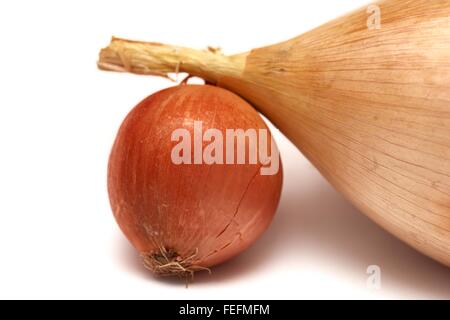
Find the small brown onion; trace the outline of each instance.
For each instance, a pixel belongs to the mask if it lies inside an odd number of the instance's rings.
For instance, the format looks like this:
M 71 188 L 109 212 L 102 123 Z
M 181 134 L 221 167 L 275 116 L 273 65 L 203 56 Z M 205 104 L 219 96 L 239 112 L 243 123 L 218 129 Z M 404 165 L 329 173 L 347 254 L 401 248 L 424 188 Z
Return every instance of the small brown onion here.
M 225 261 L 245 250 L 266 230 L 272 219 L 279 201 L 282 182 L 281 162 L 275 144 L 268 146 L 268 155 L 276 153 L 279 169 L 274 175 L 262 175 L 261 170 L 267 163 L 250 163 L 248 147 L 245 164 L 174 164 L 172 153 L 179 141 L 173 141 L 172 133 L 176 130 L 184 127 L 194 137 L 193 121 L 202 121 L 203 134 L 207 129 L 218 129 L 225 134 L 226 129 L 252 129 L 266 131 L 268 135 L 268 145 L 271 141 L 270 132 L 260 116 L 251 106 L 238 96 L 226 90 L 208 85 L 180 85 L 153 94 L 137 105 L 126 118 L 121 126 L 110 156 L 108 178 L 108 188 L 112 209 L 119 226 L 132 244 L 142 254 L 144 265 L 156 274 L 187 276 Z M 200 144 L 205 149 L 211 142 L 204 141 Z M 237 157 L 238 149 L 235 143 L 234 153 Z M 223 154 L 225 158 L 226 146 L 224 141 Z M 190 156 L 194 159 L 194 147 Z

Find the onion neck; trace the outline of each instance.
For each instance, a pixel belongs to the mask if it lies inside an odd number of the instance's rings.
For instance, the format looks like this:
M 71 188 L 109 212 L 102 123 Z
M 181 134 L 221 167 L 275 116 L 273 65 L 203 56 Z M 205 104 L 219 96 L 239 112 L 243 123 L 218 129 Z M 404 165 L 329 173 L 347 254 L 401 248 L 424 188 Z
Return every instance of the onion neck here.
M 217 83 L 222 77 L 240 77 L 244 69 L 247 54 L 243 54 L 231 56 L 225 56 L 218 49 L 209 48 L 206 50 L 199 50 L 150 42 L 133 41 L 119 38 L 112 38 L 111 42 L 108 47 L 101 50 L 99 55 L 98 66 L 102 70 L 122 72 L 127 72 L 144 75 L 156 75 L 165 77 L 169 77 L 169 73 L 185 72 L 191 75 L 200 77 L 211 83 Z

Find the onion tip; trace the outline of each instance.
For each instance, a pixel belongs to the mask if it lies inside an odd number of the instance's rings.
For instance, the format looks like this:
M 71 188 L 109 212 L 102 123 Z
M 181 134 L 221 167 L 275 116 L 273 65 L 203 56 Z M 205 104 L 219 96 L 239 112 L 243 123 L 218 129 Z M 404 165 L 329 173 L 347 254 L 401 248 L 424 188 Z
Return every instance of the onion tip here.
M 175 251 L 171 249 L 167 249 L 162 246 L 160 246 L 158 251 L 153 252 L 141 253 L 141 258 L 142 256 L 144 266 L 158 276 L 168 277 L 175 276 L 186 281 L 186 285 L 193 280 L 195 272 L 202 271 L 207 271 L 211 275 L 211 269 L 194 264 L 198 253 L 198 249 L 196 249 L 194 253 L 186 257 L 181 256 Z

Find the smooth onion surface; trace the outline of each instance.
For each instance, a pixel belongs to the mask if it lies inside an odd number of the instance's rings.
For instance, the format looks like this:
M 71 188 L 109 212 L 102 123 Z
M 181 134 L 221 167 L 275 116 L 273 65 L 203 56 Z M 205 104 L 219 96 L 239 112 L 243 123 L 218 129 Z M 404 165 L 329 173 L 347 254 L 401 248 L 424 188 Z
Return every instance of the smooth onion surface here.
M 260 175 L 261 164 L 204 164 L 174 164 L 170 155 L 177 142 L 172 141 L 171 136 L 175 129 L 186 128 L 193 135 L 193 121 L 202 121 L 204 133 L 208 128 L 216 128 L 225 133 L 225 129 L 265 129 L 270 132 L 260 116 L 247 102 L 227 90 L 207 85 L 179 85 L 151 95 L 136 106 L 125 119 L 119 131 L 110 156 L 108 172 L 108 189 L 113 213 L 122 231 L 143 257 L 145 266 L 160 275 L 184 275 L 221 263 L 243 251 L 257 239 L 270 224 L 280 198 L 282 179 L 281 161 L 277 175 Z M 204 148 L 209 142 L 203 142 Z

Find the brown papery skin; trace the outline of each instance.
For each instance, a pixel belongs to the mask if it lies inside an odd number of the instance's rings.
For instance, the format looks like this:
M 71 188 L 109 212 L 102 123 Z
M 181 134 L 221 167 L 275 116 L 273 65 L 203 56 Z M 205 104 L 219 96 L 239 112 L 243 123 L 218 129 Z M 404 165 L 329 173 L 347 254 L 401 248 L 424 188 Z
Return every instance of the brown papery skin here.
M 176 129 L 187 128 L 193 137 L 193 121 L 203 121 L 203 132 L 210 128 L 220 129 L 225 137 L 225 129 L 268 129 L 261 117 L 249 104 L 234 94 L 223 89 L 206 85 L 180 85 L 153 94 L 137 105 L 126 118 L 122 124 L 111 152 L 108 174 L 108 186 L 111 205 L 118 224 L 133 246 L 146 258 L 170 252 L 169 260 L 180 261 L 189 258 L 189 263 L 182 266 L 190 271 L 189 266 L 205 268 L 224 262 L 249 247 L 269 226 L 280 198 L 282 179 L 281 165 L 277 175 L 265 176 L 260 174 L 260 164 L 228 165 L 215 164 L 177 165 L 171 161 L 171 151 L 178 141 L 171 141 L 171 134 Z

